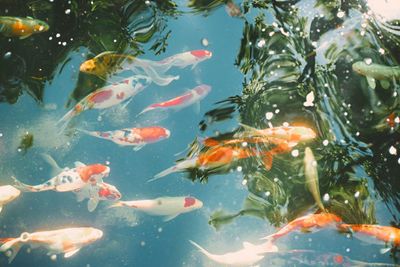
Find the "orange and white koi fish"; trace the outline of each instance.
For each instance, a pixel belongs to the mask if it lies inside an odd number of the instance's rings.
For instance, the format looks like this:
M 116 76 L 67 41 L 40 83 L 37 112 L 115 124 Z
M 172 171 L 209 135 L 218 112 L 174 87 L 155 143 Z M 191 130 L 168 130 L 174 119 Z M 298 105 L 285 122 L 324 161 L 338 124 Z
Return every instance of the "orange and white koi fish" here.
M 85 199 L 89 199 L 88 202 L 88 209 L 90 213 L 95 210 L 100 200 L 104 200 L 113 201 L 119 200 L 121 198 L 121 194 L 118 189 L 114 186 L 107 183 L 103 182 L 96 185 L 97 186 L 92 186 L 88 185 L 80 189 L 73 191 L 77 197 L 77 201 L 80 202 Z
M 316 203 L 321 210 L 321 211 L 325 211 L 325 209 L 323 203 L 322 203 L 320 194 L 319 185 L 318 171 L 317 162 L 314 157 L 312 150 L 308 147 L 306 147 L 305 150 L 305 154 L 303 162 L 304 162 L 304 169 L 306 184 L 306 186 L 312 195 Z
M 189 91 L 185 94 L 166 101 L 158 103 L 153 104 L 147 107 L 141 112 L 140 111 L 139 115 L 148 111 L 158 109 L 164 110 L 167 109 L 172 109 L 179 110 L 183 108 L 187 107 L 193 104 L 197 103 L 207 96 L 207 94 L 211 91 L 211 87 L 207 85 L 203 84 L 202 84 Z
M 394 246 L 400 246 L 400 229 L 395 227 L 387 226 L 374 225 L 364 224 L 341 224 L 339 228 L 342 230 L 351 232 L 354 234 L 358 234 L 354 237 L 362 239 L 362 235 L 368 236 L 370 237 L 374 237 L 376 241 L 382 241 L 386 243 L 390 244 Z M 382 253 L 386 252 L 384 249 Z M 371 239 L 367 241 L 372 241 Z
M 263 136 L 275 139 L 282 140 L 286 141 L 290 146 L 295 146 L 300 142 L 304 142 L 312 140 L 316 137 L 316 133 L 311 129 L 307 127 L 299 126 L 284 126 L 262 129 L 257 129 L 243 124 L 239 124 L 245 129 L 245 133 L 240 133 L 239 135 L 247 137 L 250 136 L 250 137 Z
M 170 137 L 170 132 L 168 129 L 158 126 L 150 126 L 152 127 L 134 128 L 127 128 L 119 130 L 109 131 L 104 132 L 94 131 L 79 130 L 89 135 L 100 138 L 104 139 L 109 140 L 119 145 L 124 146 L 133 146 L 135 151 L 139 150 L 147 144 L 154 143 L 166 139 Z
M 278 252 L 278 247 L 274 245 L 269 241 L 265 243 L 257 245 L 247 242 L 243 242 L 243 248 L 237 251 L 225 253 L 226 254 L 213 254 L 209 252 L 193 241 L 189 240 L 189 242 L 199 249 L 199 251 L 205 255 L 211 260 L 215 262 L 224 266 L 247 266 L 252 266 L 260 261 L 265 257 L 267 253 L 271 253 Z
M 261 239 L 267 240 L 276 241 L 275 240 L 292 232 L 297 230 L 308 231 L 315 227 L 317 231 L 322 228 L 328 227 L 333 225 L 338 227 L 341 222 L 342 224 L 342 219 L 336 215 L 331 213 L 322 213 L 318 214 L 310 214 L 296 219 L 290 222 L 282 228 L 277 232 Z
M 45 231 L 30 233 L 25 232 L 20 235 L 20 237 L 14 238 L 4 238 L 0 239 L 0 242 L 4 243 L 0 248 L 0 252 L 5 252 L 11 264 L 20 249 L 25 243 L 33 247 L 42 247 L 48 250 L 48 255 L 63 253 L 65 258 L 69 258 L 78 252 L 81 248 L 90 244 L 102 238 L 103 232 L 98 229 L 90 227 L 80 227 L 78 228 L 66 228 L 57 230 Z
M 110 172 L 110 168 L 106 165 L 98 164 L 86 165 L 80 162 L 75 162 L 75 168 L 70 169 L 66 168 L 60 173 L 46 182 L 42 184 L 31 186 L 33 185 L 28 185 L 21 182 L 14 177 L 11 177 L 14 181 L 17 188 L 24 192 L 39 192 L 51 190 L 59 192 L 64 192 L 77 190 L 82 188 L 87 185 L 96 185 L 96 183 L 101 183 L 103 178 L 108 176 Z
M 29 17 L 25 18 L 14 17 L 4 16 L 0 16 L 0 33 L 7 37 L 19 37 L 20 39 L 24 39 L 32 35 L 32 34 L 44 32 L 49 29 L 49 25 L 43 21 Z
M 10 185 L 6 185 L 4 186 L 0 186 L 0 213 L 2 210 L 4 205 L 5 205 L 17 198 L 19 196 L 21 192 L 16 188 Z
M 74 108 L 67 113 L 60 119 L 58 123 L 64 123 L 65 125 L 73 118 L 81 113 L 86 110 L 93 109 L 105 109 L 119 104 L 131 98 L 141 91 L 151 83 L 150 79 L 145 76 L 133 76 L 118 82 L 101 88 L 91 93 L 84 98 L 76 104 Z
M 164 216 L 164 221 L 168 221 L 173 219 L 179 215 L 185 213 L 201 208 L 203 206 L 203 202 L 193 197 L 161 197 L 155 199 L 147 200 L 125 201 L 120 201 L 117 203 L 112 205 L 111 207 L 130 207 L 144 212 L 151 215 L 160 216 Z

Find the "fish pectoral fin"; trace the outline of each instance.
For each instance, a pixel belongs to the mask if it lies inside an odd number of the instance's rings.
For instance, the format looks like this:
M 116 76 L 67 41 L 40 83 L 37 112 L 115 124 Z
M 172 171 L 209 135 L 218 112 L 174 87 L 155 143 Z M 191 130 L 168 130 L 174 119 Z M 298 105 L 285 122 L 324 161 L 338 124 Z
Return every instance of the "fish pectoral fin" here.
M 93 212 L 96 208 L 99 202 L 99 199 L 97 198 L 90 198 L 88 202 L 88 210 L 89 212 Z
M 390 85 L 390 81 L 386 80 L 381 80 L 380 83 L 382 87 L 382 88 L 387 89 L 389 89 Z
M 64 258 L 68 258 L 72 256 L 77 253 L 80 249 L 81 248 L 76 248 L 78 249 L 75 249 L 71 251 L 67 252 L 64 254 Z
M 369 86 L 373 89 L 377 88 L 376 87 L 376 83 L 375 79 L 369 76 L 366 76 L 367 82 Z
M 165 216 L 163 220 L 165 222 L 169 221 L 173 219 L 179 215 L 180 214 L 172 214 L 174 215 Z
M 248 249 L 256 247 L 255 246 L 255 245 L 251 243 L 245 241 L 245 242 L 242 243 L 244 248 Z
M 87 166 L 83 163 L 79 161 L 75 161 L 77 162 L 74 162 L 74 166 L 77 167 L 83 167 Z
M 138 151 L 144 147 L 145 145 L 146 144 L 143 144 L 135 146 L 133 148 L 134 151 Z
M 31 36 L 33 34 L 29 34 L 25 35 L 18 38 L 22 40 L 27 38 Z
M 388 248 L 384 248 L 380 249 L 380 253 L 383 254 L 384 254 L 390 251 L 391 249 L 389 246 Z

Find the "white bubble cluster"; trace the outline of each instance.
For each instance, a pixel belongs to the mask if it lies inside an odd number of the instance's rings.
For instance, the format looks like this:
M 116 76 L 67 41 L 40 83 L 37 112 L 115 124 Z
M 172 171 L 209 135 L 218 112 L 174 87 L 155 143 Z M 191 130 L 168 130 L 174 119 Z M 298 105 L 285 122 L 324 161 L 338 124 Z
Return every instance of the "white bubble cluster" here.
M 392 155 L 397 155 L 397 149 L 393 146 L 392 145 L 389 149 L 389 153 Z

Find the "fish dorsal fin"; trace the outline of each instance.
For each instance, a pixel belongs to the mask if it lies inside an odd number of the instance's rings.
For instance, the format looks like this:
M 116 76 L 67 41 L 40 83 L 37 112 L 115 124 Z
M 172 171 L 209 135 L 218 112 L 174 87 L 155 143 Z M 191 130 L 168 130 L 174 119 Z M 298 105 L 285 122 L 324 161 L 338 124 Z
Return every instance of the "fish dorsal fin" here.
M 74 166 L 77 167 L 83 167 L 87 166 L 83 163 L 79 161 L 75 161 L 77 162 L 74 162 Z
M 99 199 L 97 198 L 90 198 L 88 202 L 88 210 L 89 212 L 93 212 L 96 208 L 99 202 Z
M 366 76 L 367 82 L 369 86 L 373 89 L 377 88 L 376 87 L 376 83 L 375 79 L 369 76 Z
M 41 153 L 41 155 L 46 162 L 51 166 L 53 170 L 51 171 L 56 175 L 69 168 L 61 168 L 58 164 L 53 157 L 48 154 L 44 153 Z
M 78 249 L 75 249 L 64 254 L 64 258 L 68 258 L 72 256 L 77 253 L 80 249 L 81 248 L 76 248 Z
M 250 243 L 245 241 L 245 242 L 242 243 L 244 248 L 247 249 L 253 248 L 256 246 L 254 244 Z
M 173 219 L 179 215 L 179 212 L 178 214 L 168 215 L 170 216 L 165 216 L 163 220 L 165 222 L 169 221 Z
M 116 51 L 105 51 L 101 53 L 94 57 L 96 59 L 106 55 L 116 54 Z
M 139 145 L 133 146 L 133 150 L 135 151 L 139 151 L 141 149 L 146 145 L 144 144 Z

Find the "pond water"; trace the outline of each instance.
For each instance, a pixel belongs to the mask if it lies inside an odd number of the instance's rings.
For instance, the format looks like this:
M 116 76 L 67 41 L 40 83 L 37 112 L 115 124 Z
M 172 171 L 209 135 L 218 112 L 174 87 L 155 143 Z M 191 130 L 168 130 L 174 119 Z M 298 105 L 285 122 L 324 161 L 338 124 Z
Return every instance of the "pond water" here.
M 14 192 L 1 186 L 12 185 L 22 193 L 4 206 L 0 216 L 1 266 L 377 266 L 397 266 L 400 241 L 400 146 L 399 115 L 400 5 L 394 1 L 331 0 L 231 1 L 214 0 L 166 1 L 61 1 L 55 0 L 11 1 L 5 0 L 0 8 L 0 163 L 1 174 L 0 199 Z M 45 183 L 43 193 L 23 184 L 40 185 L 60 173 L 72 176 L 56 183 L 69 184 L 78 176 L 77 187 L 55 188 Z M 93 240 L 85 239 L 87 232 L 72 233 L 70 228 L 93 227 L 104 233 Z M 109 170 L 109 176 L 94 175 L 99 170 Z M 71 109 L 75 116 L 69 120 L 64 117 Z M 174 165 L 179 166 L 168 173 L 160 173 Z M 8 259 L 13 251 L 18 252 L 10 264 Z M 138 114 L 151 105 L 155 109 Z M 26 241 L 21 234 L 25 232 L 30 233 Z M 16 242 L 9 251 L 5 245 Z M 87 199 L 78 202 L 79 194 Z M 97 164 L 91 169 L 84 165 Z

